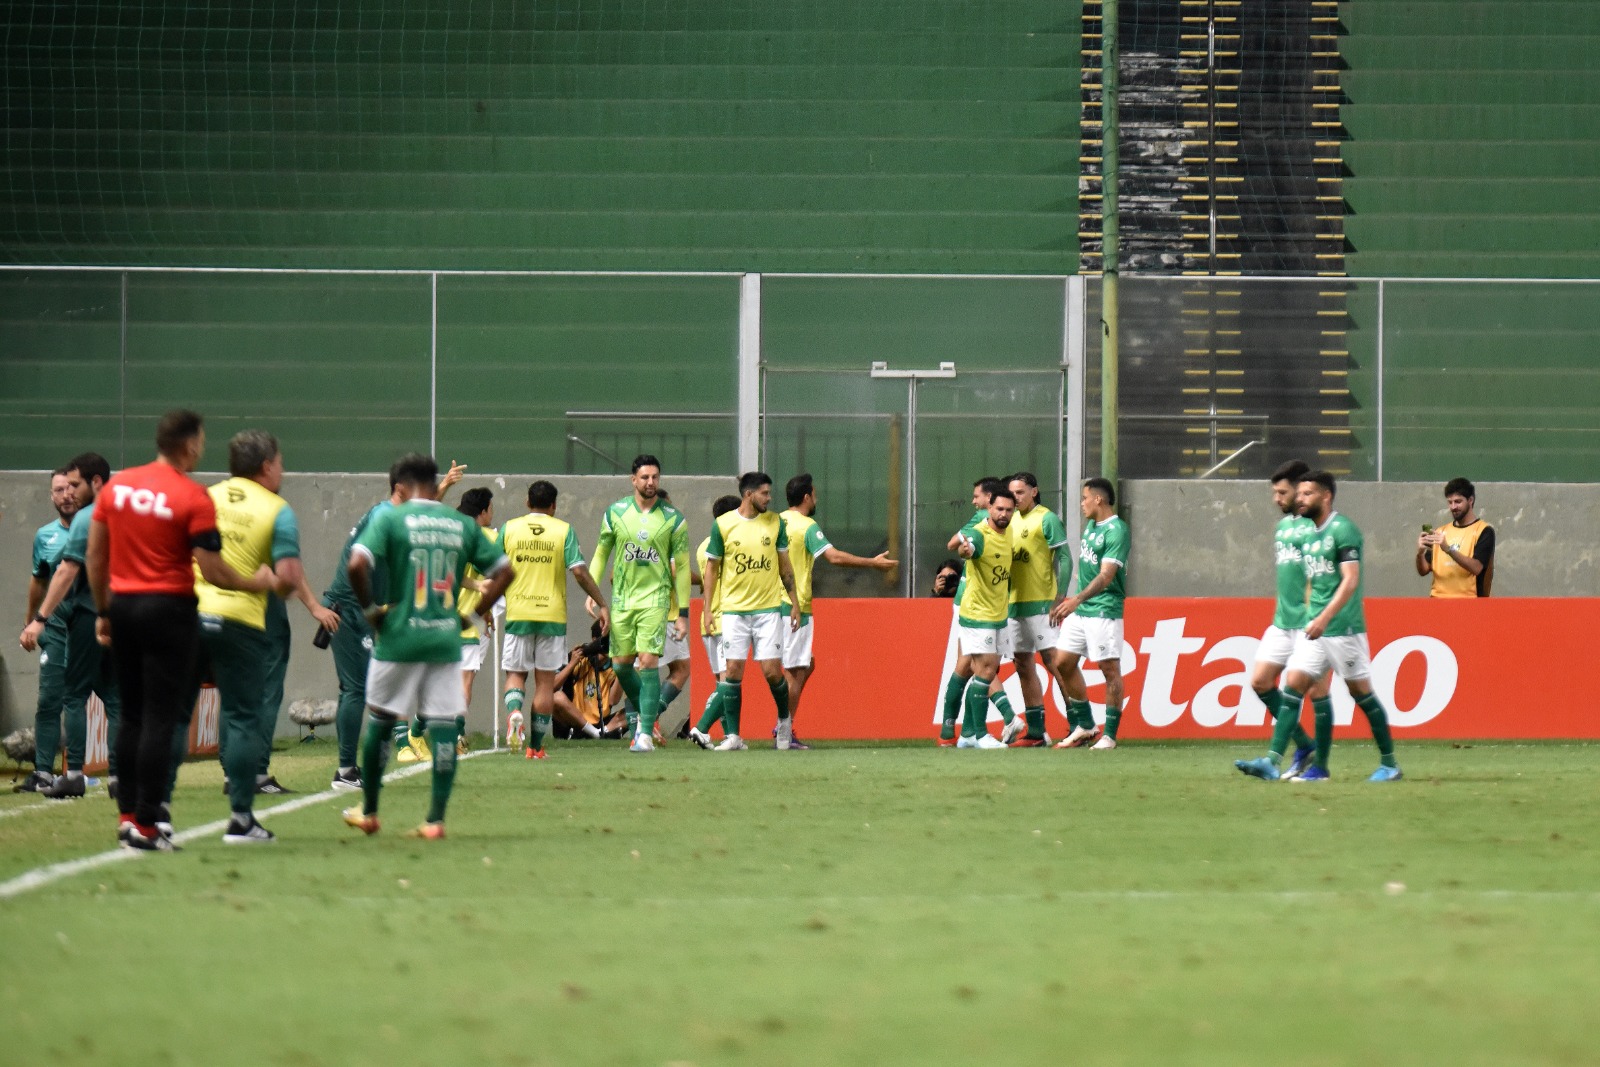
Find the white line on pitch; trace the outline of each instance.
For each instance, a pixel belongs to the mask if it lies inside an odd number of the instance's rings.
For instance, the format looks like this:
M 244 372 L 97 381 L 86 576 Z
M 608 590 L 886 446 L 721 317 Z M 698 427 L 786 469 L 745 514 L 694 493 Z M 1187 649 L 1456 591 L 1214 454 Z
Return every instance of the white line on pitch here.
M 32 890 L 75 875 L 115 863 L 127 861 L 145 855 L 140 851 L 118 848 L 89 856 L 40 867 L 0 883 L 0 900 L 14 898 Z M 349 795 L 355 795 L 329 789 L 256 811 L 257 818 L 263 820 L 276 814 L 286 814 L 326 800 Z M 181 844 L 225 830 L 228 823 L 227 818 L 182 831 L 174 835 L 174 843 Z M 384 776 L 385 783 L 391 783 L 431 769 L 431 763 L 419 763 L 413 766 L 391 772 Z M 469 759 L 503 750 L 490 749 L 460 755 L 457 760 Z

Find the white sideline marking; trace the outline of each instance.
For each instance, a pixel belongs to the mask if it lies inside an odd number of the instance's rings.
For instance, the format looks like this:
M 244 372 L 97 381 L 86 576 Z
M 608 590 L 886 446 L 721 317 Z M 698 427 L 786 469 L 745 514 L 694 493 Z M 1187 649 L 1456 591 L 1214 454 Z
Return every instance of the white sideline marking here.
M 27 813 L 31 811 L 43 809 L 56 805 L 50 801 L 46 800 L 34 803 L 0 810 L 0 819 L 6 818 Z M 56 802 L 65 808 L 66 802 Z
M 98 854 L 37 868 L 0 883 L 0 900 L 10 899 L 57 881 L 88 871 L 141 856 L 143 852 L 118 847 Z M 329 799 L 358 795 L 330 789 L 319 793 L 310 794 L 255 812 L 257 818 L 263 820 L 275 814 L 286 814 Z M 223 819 L 175 833 L 173 840 L 179 845 L 225 830 L 229 820 Z M 384 776 L 384 782 L 389 783 L 413 776 L 431 768 L 431 762 L 419 762 L 413 766 L 393 771 Z M 506 750 L 486 749 L 457 756 L 459 761 Z

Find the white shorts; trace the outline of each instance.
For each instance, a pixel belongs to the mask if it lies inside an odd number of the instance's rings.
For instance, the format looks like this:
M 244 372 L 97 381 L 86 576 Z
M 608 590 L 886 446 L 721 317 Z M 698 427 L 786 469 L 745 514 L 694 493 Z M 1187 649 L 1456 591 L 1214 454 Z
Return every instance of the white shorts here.
M 782 630 L 783 636 L 782 667 L 792 670 L 811 666 L 813 661 L 813 638 L 815 631 L 814 617 L 807 616 L 803 617 L 803 624 L 796 629 L 788 616 L 783 616 Z
M 1059 635 L 1059 628 L 1050 622 L 1048 612 L 1036 615 L 1012 618 L 1007 621 L 1007 638 L 1013 655 L 1018 652 L 1033 653 L 1054 648 Z
M 420 663 L 373 660 L 369 663 L 366 686 L 366 700 L 371 707 L 408 719 L 414 716 L 432 720 L 451 719 L 466 712 L 459 663 Z
M 728 662 L 741 661 L 751 654 L 757 661 L 781 659 L 783 651 L 783 616 L 776 612 L 745 615 L 724 612 L 722 618 L 722 641 L 724 654 Z
M 958 634 L 959 648 L 961 655 L 977 655 L 981 654 L 998 655 L 1006 650 L 1005 627 L 981 627 L 958 624 Z
M 501 666 L 503 671 L 523 673 L 535 670 L 558 673 L 566 664 L 568 659 L 564 635 L 532 634 L 508 634 L 503 635 Z
M 715 674 L 721 674 L 726 670 L 726 664 L 723 649 L 723 643 L 721 634 L 702 635 L 703 644 L 711 670 Z
M 680 640 L 676 636 L 676 630 L 673 620 L 669 619 L 665 628 L 664 649 L 659 661 L 662 666 L 680 661 L 686 661 L 690 659 L 690 648 L 687 628 L 684 638 Z
M 1255 659 L 1255 663 L 1270 663 L 1281 668 L 1288 663 L 1296 643 L 1301 633 L 1298 629 L 1290 630 L 1270 625 L 1261 638 Z
M 1371 666 L 1367 635 L 1361 634 L 1310 639 L 1300 631 L 1287 665 L 1288 671 L 1304 673 L 1316 680 L 1331 668 L 1344 681 L 1363 680 L 1369 677 Z
M 1055 646 L 1059 650 L 1085 658 L 1096 663 L 1111 660 L 1120 661 L 1123 645 L 1123 619 L 1091 618 L 1074 614 L 1067 617 L 1061 627 Z
M 465 672 L 475 672 L 480 671 L 488 644 L 486 636 L 480 633 L 476 642 L 463 644 L 461 652 L 460 669 Z

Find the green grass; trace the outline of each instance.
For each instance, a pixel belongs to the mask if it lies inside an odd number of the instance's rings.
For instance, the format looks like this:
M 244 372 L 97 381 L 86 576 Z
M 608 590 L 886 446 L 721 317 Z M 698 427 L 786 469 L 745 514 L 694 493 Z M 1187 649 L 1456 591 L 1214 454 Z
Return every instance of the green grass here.
M 0 991 L 8 1047 L 54 1063 L 293 1064 L 1080 1064 L 1397 1063 L 1475 1065 L 1594 1063 L 1600 1051 L 1590 1015 L 1600 996 L 1600 854 L 1593 847 L 1596 745 L 1404 745 L 1405 783 L 1368 786 L 1372 749 L 1350 740 L 1335 752 L 1336 781 L 1325 786 L 1264 785 L 1232 771 L 1239 745 L 1134 743 L 1111 753 L 828 746 L 809 753 L 708 754 L 679 743 L 648 758 L 593 744 L 562 744 L 545 764 L 491 754 L 462 764 L 445 842 L 403 839 L 426 806 L 425 774 L 385 789 L 383 834 L 367 840 L 340 824 L 335 800 L 267 820 L 281 840 L 269 848 L 226 847 L 207 837 L 175 856 L 136 856 L 0 903 L 7 964 Z M 96 797 L 0 819 L 0 881 L 47 862 L 103 851 L 113 828 L 106 800 Z M 178 806 L 180 829 L 224 814 L 215 766 L 187 767 Z M 325 787 L 331 750 L 281 752 L 273 770 L 297 789 Z M 5 796 L 0 811 L 35 801 Z

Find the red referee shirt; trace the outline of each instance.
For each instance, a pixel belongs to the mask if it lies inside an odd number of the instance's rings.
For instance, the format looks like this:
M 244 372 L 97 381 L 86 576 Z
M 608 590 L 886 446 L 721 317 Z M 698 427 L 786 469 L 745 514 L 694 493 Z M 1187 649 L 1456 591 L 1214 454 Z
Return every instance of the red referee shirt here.
M 113 594 L 161 594 L 194 595 L 193 547 L 220 549 L 214 503 L 202 487 L 172 466 L 159 461 L 121 471 L 103 486 L 96 499 L 93 521 L 104 523 L 110 546 L 110 589 Z

